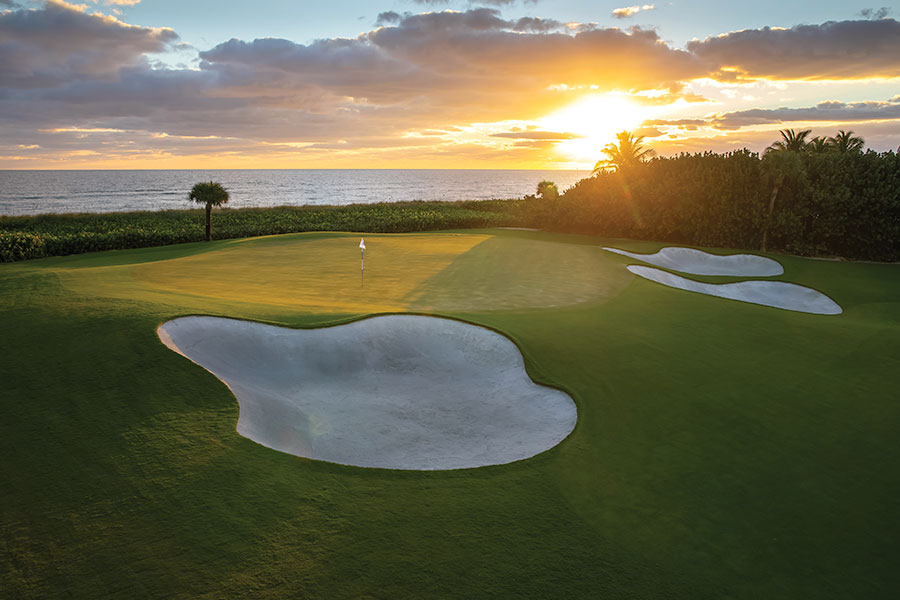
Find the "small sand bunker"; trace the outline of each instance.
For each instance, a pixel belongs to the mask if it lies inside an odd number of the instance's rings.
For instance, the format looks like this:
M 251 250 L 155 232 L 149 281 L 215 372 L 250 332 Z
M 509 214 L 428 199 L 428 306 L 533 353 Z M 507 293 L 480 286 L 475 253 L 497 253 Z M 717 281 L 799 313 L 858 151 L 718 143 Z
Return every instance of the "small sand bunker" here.
M 756 255 L 740 254 L 721 256 L 690 248 L 670 247 L 663 248 L 654 254 L 638 254 L 615 248 L 605 247 L 605 250 L 660 267 L 681 272 L 698 275 L 733 276 L 771 276 L 783 274 L 784 270 L 781 264 L 774 260 Z
M 183 317 L 162 324 L 157 333 L 165 344 L 216 375 L 231 388 L 241 406 L 237 433 L 270 448 L 303 457 L 355 466 L 413 470 L 457 469 L 507 463 L 531 457 L 560 443 L 574 428 L 577 410 L 571 397 L 560 391 L 535 384 L 526 374 L 521 354 L 510 340 L 488 329 L 448 319 L 408 315 L 391 315 L 371 318 L 344 325 L 314 330 L 294 330 L 245 321 L 210 317 Z
M 776 281 L 750 281 L 722 284 L 711 284 L 694 281 L 655 268 L 630 265 L 626 268 L 634 274 L 667 286 L 699 293 L 794 311 L 816 314 L 829 315 L 841 314 L 842 310 L 840 306 L 827 296 L 813 289 L 791 283 Z

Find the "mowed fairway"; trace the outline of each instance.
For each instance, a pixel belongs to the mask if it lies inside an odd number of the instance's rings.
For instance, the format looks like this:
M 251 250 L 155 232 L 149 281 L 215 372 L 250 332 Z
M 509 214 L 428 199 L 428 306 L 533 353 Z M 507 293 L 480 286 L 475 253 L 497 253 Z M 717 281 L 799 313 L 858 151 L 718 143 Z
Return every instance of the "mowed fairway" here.
M 774 256 L 786 269 L 777 279 L 812 287 L 832 297 L 845 311 L 839 316 L 810 315 L 694 294 L 633 277 L 624 267 L 635 261 L 601 250 L 604 245 L 651 253 L 662 245 L 515 231 L 481 230 L 433 234 L 367 235 L 365 285 L 360 284 L 358 234 L 304 234 L 104 253 L 0 265 L 0 317 L 2 348 L 0 454 L 0 597 L 420 598 L 893 598 L 900 587 L 900 443 L 900 265 L 855 264 Z M 307 460 L 267 449 L 236 434 L 237 403 L 224 383 L 161 344 L 154 330 L 164 321 L 190 313 L 229 316 L 299 327 L 327 325 L 375 313 L 408 311 L 448 315 L 500 330 L 519 345 L 534 380 L 562 387 L 575 398 L 580 416 L 574 431 L 562 444 L 536 457 L 507 465 L 447 472 L 415 472 L 357 468 Z M 701 281 L 730 282 L 736 278 L 692 277 Z

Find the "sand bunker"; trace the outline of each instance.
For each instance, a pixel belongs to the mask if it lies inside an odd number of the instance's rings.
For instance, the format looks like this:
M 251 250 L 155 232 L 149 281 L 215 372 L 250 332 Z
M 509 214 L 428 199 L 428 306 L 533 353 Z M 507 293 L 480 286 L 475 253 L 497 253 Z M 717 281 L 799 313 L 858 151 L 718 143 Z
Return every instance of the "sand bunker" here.
M 690 248 L 666 247 L 653 254 L 638 254 L 615 248 L 604 247 L 604 250 L 632 258 L 649 264 L 668 269 L 696 275 L 740 276 L 768 276 L 779 275 L 784 272 L 782 265 L 774 260 L 756 255 L 740 254 L 724 256 L 716 255 Z
M 453 320 L 411 315 L 392 315 L 372 318 L 340 326 L 310 330 L 294 330 L 245 321 L 208 317 L 184 317 L 160 325 L 158 335 L 165 344 L 215 374 L 230 387 L 241 405 L 237 433 L 270 448 L 303 457 L 356 466 L 416 470 L 458 469 L 506 463 L 530 457 L 556 445 L 574 429 L 577 408 L 569 395 L 534 383 L 526 374 L 521 354 L 510 340 L 490 330 Z
M 843 312 L 840 306 L 827 296 L 813 289 L 791 283 L 776 281 L 750 281 L 722 284 L 708 284 L 687 279 L 655 268 L 630 265 L 626 268 L 634 274 L 667 286 L 719 297 L 795 311 L 816 314 L 833 315 Z

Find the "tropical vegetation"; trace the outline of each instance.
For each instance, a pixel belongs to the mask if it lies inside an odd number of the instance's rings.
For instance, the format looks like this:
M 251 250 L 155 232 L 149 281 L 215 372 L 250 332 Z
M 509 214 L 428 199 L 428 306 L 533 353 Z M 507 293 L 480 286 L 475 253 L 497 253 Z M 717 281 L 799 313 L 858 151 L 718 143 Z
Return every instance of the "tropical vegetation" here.
M 545 180 L 538 183 L 536 194 L 543 200 L 554 200 L 560 195 L 556 184 L 551 181 Z
M 214 236 L 207 228 L 206 236 L 191 211 L 0 217 L 0 262 L 103 250 L 165 245 L 209 239 L 222 239 L 310 231 L 406 232 L 478 227 L 527 226 L 557 231 L 663 241 L 674 243 L 775 251 L 800 255 L 891 261 L 900 260 L 900 154 L 890 151 L 880 153 L 862 149 L 863 141 L 851 131 L 839 131 L 835 136 L 810 138 L 810 130 L 787 130 L 761 155 L 745 150 L 723 153 L 708 152 L 656 158 L 640 137 L 624 131 L 604 151 L 608 158 L 597 163 L 594 173 L 561 194 L 553 182 L 540 181 L 536 194 L 517 200 L 388 203 L 346 206 L 219 210 Z
M 635 149 L 633 136 L 620 134 L 619 154 L 609 151 L 610 160 L 600 162 L 593 176 L 578 182 L 550 207 L 537 201 L 528 204 L 531 225 L 559 231 L 672 242 L 682 244 L 777 251 L 801 255 L 892 261 L 900 260 L 900 155 L 894 152 L 860 151 L 859 138 L 844 130 L 822 142 L 822 138 L 808 140 L 810 131 L 782 130 L 781 138 L 768 147 L 763 156 L 746 150 L 724 153 L 681 154 L 673 157 L 630 161 L 619 159 L 624 147 L 634 157 L 646 149 Z
M 229 192 L 219 183 L 210 181 L 195 184 L 188 195 L 188 199 L 199 204 L 204 204 L 206 211 L 206 241 L 211 241 L 211 211 L 214 206 L 218 207 L 229 201 Z
M 593 173 L 598 174 L 602 172 L 627 170 L 634 168 L 646 160 L 655 156 L 655 151 L 643 146 L 643 136 L 637 136 L 627 131 L 616 133 L 617 143 L 607 145 L 602 152 L 607 155 L 607 159 L 599 161 L 595 164 Z
M 445 229 L 521 225 L 516 207 L 522 200 L 494 200 L 488 201 L 381 203 L 362 205 L 223 209 L 217 213 L 217 226 L 212 239 L 225 239 L 310 231 L 411 232 Z M 147 212 L 74 214 L 61 214 L 20 217 L 0 217 L 0 263 L 35 258 L 108 250 L 147 247 L 199 241 L 207 238 L 193 210 Z

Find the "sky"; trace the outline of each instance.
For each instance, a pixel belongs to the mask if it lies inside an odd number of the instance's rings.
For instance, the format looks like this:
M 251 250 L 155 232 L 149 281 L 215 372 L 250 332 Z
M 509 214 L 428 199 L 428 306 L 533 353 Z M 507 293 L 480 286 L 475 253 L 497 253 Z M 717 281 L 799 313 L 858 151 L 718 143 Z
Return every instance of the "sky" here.
M 780 129 L 812 129 L 811 137 L 852 130 L 874 151 L 898 150 L 900 133 L 900 3 L 881 0 L 871 6 L 844 0 L 726 2 L 678 0 L 637 4 L 591 0 L 410 0 L 309 2 L 297 0 L 0 0 L 0 169 L 384 168 L 591 169 L 619 130 L 633 131 L 660 155 L 747 148 L 758 153 L 780 137 Z

